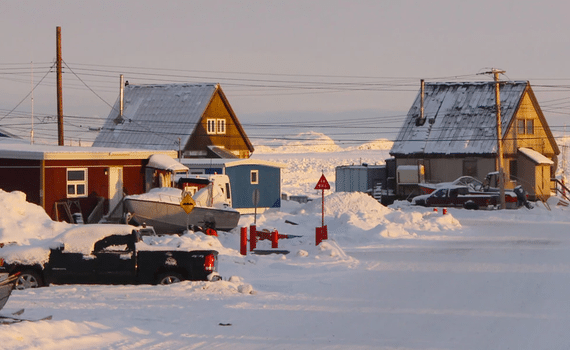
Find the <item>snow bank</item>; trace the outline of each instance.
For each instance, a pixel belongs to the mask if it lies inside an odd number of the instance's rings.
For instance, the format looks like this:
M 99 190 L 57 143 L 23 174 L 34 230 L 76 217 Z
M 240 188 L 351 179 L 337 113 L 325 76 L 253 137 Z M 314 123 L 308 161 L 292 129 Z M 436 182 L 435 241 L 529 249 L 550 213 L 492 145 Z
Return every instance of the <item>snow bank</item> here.
M 44 209 L 38 205 L 27 202 L 25 193 L 19 191 L 7 192 L 0 189 L 0 219 L 0 242 L 4 243 L 15 242 L 25 244 L 29 244 L 30 240 L 52 238 L 62 232 L 68 225 L 64 223 L 54 222 L 46 213 Z

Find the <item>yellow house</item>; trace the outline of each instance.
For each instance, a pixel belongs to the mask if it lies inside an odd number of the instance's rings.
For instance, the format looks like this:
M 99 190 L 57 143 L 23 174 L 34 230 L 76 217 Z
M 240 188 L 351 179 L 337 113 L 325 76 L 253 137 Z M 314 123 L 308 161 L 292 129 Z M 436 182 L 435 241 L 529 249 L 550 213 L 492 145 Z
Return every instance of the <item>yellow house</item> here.
M 426 83 L 422 97 L 421 89 L 410 110 L 390 153 L 395 158 L 396 166 L 424 164 L 426 182 L 439 182 L 452 181 L 461 176 L 468 175 L 483 180 L 487 174 L 497 170 L 497 130 L 495 88 L 495 82 L 469 82 L 465 83 Z M 507 81 L 500 84 L 503 163 L 503 170 L 507 178 L 506 188 L 512 188 L 518 184 L 522 185 L 532 199 L 544 198 L 550 195 L 549 185 L 535 185 L 548 183 L 557 166 L 557 156 L 560 152 L 531 87 L 529 82 L 515 81 Z M 538 163 L 536 158 L 529 160 L 528 154 L 520 150 L 526 149 L 536 152 L 550 161 L 545 163 L 543 158 Z

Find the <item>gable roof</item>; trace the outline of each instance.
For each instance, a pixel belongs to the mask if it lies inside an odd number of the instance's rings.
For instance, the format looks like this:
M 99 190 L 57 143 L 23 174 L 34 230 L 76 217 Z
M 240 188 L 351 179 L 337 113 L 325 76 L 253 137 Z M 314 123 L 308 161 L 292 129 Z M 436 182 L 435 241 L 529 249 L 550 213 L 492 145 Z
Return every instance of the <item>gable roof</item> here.
M 392 156 L 398 155 L 425 154 L 496 154 L 497 150 L 495 94 L 495 82 L 470 82 L 468 83 L 425 83 L 424 106 L 424 115 L 426 120 L 423 125 L 416 125 L 416 119 L 420 118 L 421 98 L 421 91 L 417 96 L 396 139 L 390 152 Z M 530 83 L 521 81 L 501 82 L 500 88 L 502 132 L 504 137 L 508 127 L 514 117 L 526 90 L 530 88 Z
M 139 148 L 162 150 L 177 150 L 184 147 L 187 143 L 214 95 L 218 91 L 223 95 L 219 84 L 209 83 L 202 84 L 169 84 L 147 85 L 128 85 L 124 87 L 124 104 L 122 121 L 119 116 L 120 100 L 117 100 L 100 132 L 92 145 L 98 147 Z M 231 110 L 232 117 L 236 118 Z

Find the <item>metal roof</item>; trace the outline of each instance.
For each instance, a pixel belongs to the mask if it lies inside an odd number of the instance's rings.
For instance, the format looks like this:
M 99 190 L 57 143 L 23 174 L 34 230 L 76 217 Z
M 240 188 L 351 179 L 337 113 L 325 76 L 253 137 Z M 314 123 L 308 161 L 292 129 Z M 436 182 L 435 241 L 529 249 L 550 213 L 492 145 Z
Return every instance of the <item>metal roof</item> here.
M 160 150 L 178 150 L 180 142 L 182 149 L 186 145 L 191 135 L 202 116 L 219 85 L 210 83 L 202 84 L 173 84 L 151 85 L 127 85 L 124 89 L 124 98 L 123 119 L 119 119 L 120 99 L 117 100 L 98 136 L 93 143 L 94 147 L 140 148 Z
M 432 154 L 497 154 L 495 91 L 495 82 L 471 82 L 469 83 L 425 83 L 424 106 L 425 123 L 418 125 L 415 121 L 420 117 L 421 97 L 421 90 L 409 111 L 406 119 L 390 152 L 391 155 Z M 502 133 L 504 137 L 508 125 L 513 118 L 525 92 L 529 82 L 517 81 L 500 83 L 500 88 Z

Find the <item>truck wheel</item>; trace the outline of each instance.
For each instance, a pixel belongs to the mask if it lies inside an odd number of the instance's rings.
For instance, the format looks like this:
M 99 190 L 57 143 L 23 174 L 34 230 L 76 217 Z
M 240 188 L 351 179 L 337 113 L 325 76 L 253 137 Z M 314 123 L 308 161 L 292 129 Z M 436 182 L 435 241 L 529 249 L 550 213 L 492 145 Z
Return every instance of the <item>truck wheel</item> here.
M 22 290 L 24 289 L 41 287 L 42 283 L 39 274 L 32 270 L 25 270 L 20 273 L 15 283 L 14 288 L 18 290 Z
M 157 284 L 166 285 L 167 285 L 180 282 L 184 279 L 183 278 L 179 273 L 171 272 L 167 272 L 159 275 L 157 279 Z
M 474 202 L 470 200 L 466 202 L 465 202 L 463 206 L 466 209 L 474 210 L 478 210 L 479 208 L 479 206 Z

